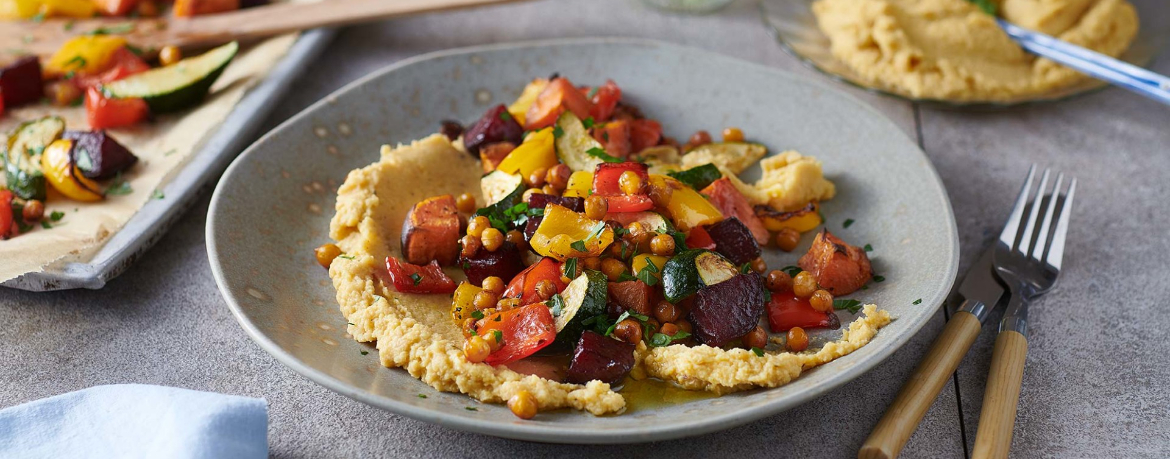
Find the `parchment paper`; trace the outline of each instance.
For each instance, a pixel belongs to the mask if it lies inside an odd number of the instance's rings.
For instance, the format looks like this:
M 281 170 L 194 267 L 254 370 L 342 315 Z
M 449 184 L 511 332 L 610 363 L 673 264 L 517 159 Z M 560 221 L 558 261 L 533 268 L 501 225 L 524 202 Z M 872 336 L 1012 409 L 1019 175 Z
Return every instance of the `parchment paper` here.
M 50 264 L 87 260 L 150 199 L 168 199 L 156 193 L 200 148 L 228 115 L 249 88 L 257 84 L 287 52 L 297 38 L 295 33 L 274 38 L 242 49 L 214 85 L 207 99 L 200 105 L 187 111 L 158 117 L 153 121 L 129 128 L 109 130 L 110 134 L 141 160 L 130 170 L 123 174 L 133 190 L 130 194 L 107 196 L 104 200 L 92 203 L 77 202 L 64 197 L 50 187 L 45 213 L 47 218 L 53 210 L 63 212 L 65 216 L 48 230 L 38 225 L 27 233 L 0 242 L 0 282 L 43 269 Z M 4 137 L 19 123 L 51 114 L 65 118 L 67 130 L 88 130 L 84 108 L 61 108 L 38 105 L 7 111 L 0 119 L 0 137 Z M 5 181 L 0 173 L 0 185 Z

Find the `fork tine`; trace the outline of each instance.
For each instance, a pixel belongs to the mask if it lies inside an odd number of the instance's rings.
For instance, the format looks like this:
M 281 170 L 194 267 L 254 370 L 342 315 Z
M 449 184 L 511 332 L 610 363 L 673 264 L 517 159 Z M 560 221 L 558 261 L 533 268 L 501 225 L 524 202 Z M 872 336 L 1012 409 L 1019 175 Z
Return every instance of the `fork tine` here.
M 1030 255 L 1035 261 L 1042 262 L 1048 250 L 1048 244 L 1050 234 L 1055 225 L 1053 218 L 1055 210 L 1058 206 L 1064 177 L 1062 173 L 1058 173 L 1055 183 L 1052 188 L 1052 190 L 1041 198 L 1045 200 L 1044 205 L 1045 206 L 1044 215 L 1040 222 L 1041 224 L 1037 232 L 1037 237 Z M 1045 192 L 1044 188 L 1041 188 L 1041 192 Z
M 1058 270 L 1061 268 L 1062 259 L 1065 243 L 1065 237 L 1067 232 L 1077 181 L 1074 176 L 1070 181 L 1069 187 L 1061 206 L 1061 211 L 1056 224 L 1051 243 L 1046 256 L 1048 264 Z
M 1021 235 L 1018 249 L 1018 253 L 1028 256 L 1030 249 L 1033 245 L 1035 237 L 1035 233 L 1038 221 L 1038 215 L 1043 202 L 1043 197 L 1046 191 L 1050 170 L 1046 168 L 1042 175 L 1040 183 L 1033 198 L 1031 198 L 1029 207 L 1028 218 L 1024 225 L 1024 230 Z
M 1029 169 L 1027 177 L 1009 217 L 1003 228 L 999 239 L 1001 244 L 1003 244 L 1010 248 L 1014 247 L 1020 224 L 1027 203 L 1035 173 L 1036 167 L 1034 163 Z

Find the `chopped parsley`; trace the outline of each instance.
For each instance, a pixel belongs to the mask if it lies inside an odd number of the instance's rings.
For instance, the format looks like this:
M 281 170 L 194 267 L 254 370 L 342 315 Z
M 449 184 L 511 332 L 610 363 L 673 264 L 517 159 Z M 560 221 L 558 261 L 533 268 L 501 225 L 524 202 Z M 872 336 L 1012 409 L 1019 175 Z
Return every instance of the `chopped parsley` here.
M 77 55 L 71 59 L 66 62 L 64 66 L 67 67 L 72 66 L 76 69 L 80 69 L 86 66 L 87 60 L 83 56 Z
M 355 324 L 351 322 L 347 322 L 347 325 L 354 326 Z
M 343 255 L 339 255 L 338 258 L 341 258 L 349 260 L 354 260 L 355 258 L 354 256 L 345 254 L 341 254 Z
M 637 273 L 636 278 L 651 287 L 658 285 L 660 281 L 660 279 L 654 275 L 659 273 L 660 269 L 652 262 L 648 261 L 645 267 L 644 267 Z
M 502 343 L 503 340 L 502 331 L 498 329 L 493 329 L 492 332 L 492 336 L 494 340 L 498 343 Z
M 582 120 L 583 127 L 586 129 L 590 129 L 594 126 L 595 122 L 593 118 L 591 117 L 587 117 L 586 119 Z
M 417 397 L 423 399 L 429 398 L 428 397 L 428 396 L 424 394 L 418 394 Z
M 122 178 L 120 172 L 115 178 L 111 186 L 106 189 L 106 194 L 111 195 L 127 195 L 133 192 L 133 189 L 129 183 L 129 182 Z
M 873 248 L 871 244 L 866 244 L 863 248 L 865 252 L 872 252 L 873 250 Z
M 749 262 L 745 263 L 741 266 L 740 266 L 739 270 L 741 274 L 746 274 L 750 272 L 751 270 L 751 263 Z
M 922 299 L 920 298 L 911 303 L 914 305 L 918 305 L 922 303 Z
M 570 247 L 574 250 L 580 252 L 588 252 L 588 249 L 584 241 L 575 241 L 570 244 Z
M 489 206 L 479 209 L 475 212 L 475 216 L 483 216 L 487 217 L 492 226 L 504 233 L 508 231 L 518 217 L 516 213 L 517 205 L 521 200 L 523 193 L 527 188 L 521 183 L 509 194 L 499 201 Z M 512 216 L 510 216 L 508 211 L 512 211 Z M 527 207 L 525 204 L 524 208 L 526 211 Z
M 624 160 L 610 155 L 603 149 L 598 147 L 593 147 L 586 151 L 587 154 L 608 163 L 620 163 L 625 162 Z
M 675 242 L 676 249 L 676 253 L 685 250 L 689 249 L 686 243 L 686 233 L 679 231 L 670 231 L 666 233 L 670 235 L 674 238 Z
M 471 313 L 471 317 L 477 320 L 483 319 L 484 315 L 482 311 L 476 310 Z
M 558 125 L 559 126 L 554 126 L 553 130 L 553 134 L 554 138 L 559 138 L 563 136 L 564 132 L 562 128 Z
M 505 110 L 501 112 L 499 116 L 500 120 L 505 121 L 512 119 L 512 115 L 506 110 Z
M 124 34 L 132 32 L 136 29 L 133 23 L 129 22 L 110 26 L 105 26 L 94 29 L 93 31 L 88 34 L 92 35 Z
M 465 410 L 470 411 L 478 411 L 478 409 L 474 407 L 467 406 L 466 408 L 465 406 Z
M 641 323 L 645 324 L 649 319 L 649 317 L 638 313 L 627 310 L 624 312 L 608 327 L 603 335 L 607 336 L 611 336 L 616 327 L 617 324 L 628 318 L 633 318 Z
M 160 190 L 155 189 L 151 196 L 152 199 L 159 200 L 165 199 L 165 194 Z
M 548 301 L 547 304 L 550 309 L 553 316 L 558 318 L 563 311 L 566 305 L 564 300 L 562 296 L 558 293 L 551 296 Z
M 598 93 L 599 89 L 599 87 L 592 87 L 585 97 L 588 99 L 592 99 Z
M 633 281 L 638 280 L 638 278 L 625 271 L 623 271 L 619 276 L 618 282 Z
M 53 227 L 52 226 L 48 220 L 42 220 L 40 223 L 42 228 L 45 229 L 50 229 Z
M 52 211 L 49 216 L 50 220 L 51 220 L 55 222 L 60 220 L 66 215 L 62 212 L 60 211 Z
M 874 282 L 879 282 L 877 283 L 884 282 L 885 280 L 884 276 L 876 275 L 873 277 Z
M 575 279 L 579 275 L 578 266 L 578 258 L 568 258 L 565 262 L 562 267 L 562 271 L 565 276 L 571 279 Z
M 723 175 L 715 165 L 709 163 L 703 165 L 676 172 L 668 172 L 668 175 L 680 181 L 697 190 L 705 188 L 713 182 L 723 177 Z
M 997 6 L 995 2 L 991 0 L 968 0 L 972 3 L 985 13 L 993 16 L 997 15 Z
M 650 339 L 649 344 L 652 347 L 662 347 L 667 346 L 674 342 L 674 341 L 684 339 L 691 336 L 687 331 L 679 330 L 673 335 L 668 335 L 661 333 L 654 333 Z
M 759 357 L 763 357 L 765 354 L 764 350 L 758 347 L 752 347 L 751 350 L 753 353 Z
M 846 219 L 843 223 L 843 228 L 849 228 L 854 222 L 854 220 L 852 219 Z
M 409 276 L 412 280 L 414 285 L 416 286 L 420 284 L 422 280 L 422 276 L 417 273 L 413 273 Z
M 835 310 L 846 310 L 853 314 L 855 314 L 860 311 L 862 305 L 861 302 L 855 299 L 835 299 L 833 302 L 833 306 Z
M 365 350 L 361 350 L 360 353 L 362 355 L 368 355 L 369 352 Z
M 798 274 L 804 270 L 797 266 L 793 266 L 789 265 L 791 266 L 786 266 L 780 269 L 782 271 L 788 274 L 792 277 L 794 277 Z

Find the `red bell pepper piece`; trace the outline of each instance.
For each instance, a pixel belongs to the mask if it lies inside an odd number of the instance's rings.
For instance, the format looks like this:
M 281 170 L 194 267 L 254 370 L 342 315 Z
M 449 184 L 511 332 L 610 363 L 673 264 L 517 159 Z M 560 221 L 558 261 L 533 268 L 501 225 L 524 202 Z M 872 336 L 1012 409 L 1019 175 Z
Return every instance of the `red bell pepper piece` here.
M 620 101 L 622 96 L 621 89 L 611 80 L 607 80 L 605 84 L 597 88 L 591 99 L 592 106 L 590 107 L 589 114 L 594 118 L 595 122 L 601 122 L 608 121 L 612 116 L 617 105 Z
M 818 328 L 836 329 L 840 327 L 840 321 L 836 314 L 831 312 L 821 312 L 813 309 L 808 299 L 800 299 L 791 292 L 772 293 L 771 298 L 766 308 L 771 332 L 776 333 L 786 331 L 794 327 L 800 327 L 805 329 Z
M 649 183 L 649 178 L 646 164 L 635 162 L 623 162 L 621 163 L 601 163 L 595 169 L 593 183 L 593 194 L 603 196 L 619 196 L 624 194 L 620 187 L 620 176 L 627 171 L 634 171 L 640 178 L 644 185 Z
M 561 264 L 554 259 L 547 257 L 527 268 L 512 279 L 502 296 L 508 298 L 521 298 L 521 304 L 524 305 L 543 301 L 536 292 L 536 284 L 545 279 L 552 281 L 556 287 L 557 293 L 563 291 L 567 285 L 562 280 Z
M 630 131 L 629 135 L 630 145 L 630 151 L 636 153 L 641 151 L 646 148 L 660 144 L 662 133 L 662 129 L 660 124 L 656 121 L 648 119 L 635 119 L 630 121 Z
M 706 229 L 701 226 L 696 227 L 691 229 L 685 240 L 686 246 L 691 249 L 702 249 L 713 250 L 716 245 L 714 241 L 710 236 Z
M 538 96 L 525 115 L 525 130 L 535 130 L 553 125 L 566 108 L 579 118 L 583 120 L 590 116 L 591 103 L 567 78 L 559 77 L 552 80 L 548 85 Z
M 117 49 L 111 56 L 109 67 L 100 73 L 85 75 L 79 75 L 72 80 L 79 89 L 86 91 L 90 88 L 125 78 L 129 76 L 149 70 L 150 66 L 137 55 L 125 47 Z
M 484 362 L 493 365 L 507 363 L 527 357 L 554 342 L 556 335 L 555 321 L 548 307 L 542 303 L 535 303 L 485 317 L 477 322 L 477 334 L 482 336 L 494 333 L 493 330 L 500 330 L 503 340 L 503 345 L 487 357 Z
M 15 225 L 12 203 L 14 196 L 10 190 L 5 189 L 0 191 L 0 239 L 5 239 L 17 235 L 18 229 Z
M 646 211 L 654 208 L 654 204 L 651 198 L 645 195 L 623 195 L 621 196 L 606 196 L 607 207 L 607 211 L 611 213 L 633 212 Z
M 92 87 L 86 91 L 85 104 L 87 117 L 90 128 L 95 130 L 129 126 L 146 119 L 149 110 L 144 100 L 138 98 L 116 99 L 107 98 L 98 87 Z
M 631 122 L 627 120 L 616 120 L 604 124 L 594 128 L 593 133 L 594 138 L 603 145 L 606 152 L 612 156 L 623 159 L 627 158 L 631 152 L 630 131 Z
M 393 257 L 388 257 L 386 261 L 388 273 L 396 290 L 403 293 L 451 293 L 455 291 L 456 285 L 454 281 L 444 273 L 438 263 L 433 260 L 428 264 L 421 266 L 403 262 Z

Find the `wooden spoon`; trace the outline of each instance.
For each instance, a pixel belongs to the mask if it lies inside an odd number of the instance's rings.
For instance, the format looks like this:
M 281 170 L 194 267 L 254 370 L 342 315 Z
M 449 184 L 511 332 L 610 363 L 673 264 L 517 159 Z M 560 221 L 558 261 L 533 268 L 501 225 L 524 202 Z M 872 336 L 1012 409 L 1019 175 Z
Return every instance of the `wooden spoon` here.
M 41 21 L 0 22 L 0 46 L 12 53 L 49 57 L 67 40 L 81 34 L 99 32 L 124 36 L 129 43 L 147 52 L 156 51 L 167 44 L 187 49 L 208 47 L 235 40 L 246 41 L 313 28 L 357 24 L 412 14 L 512 2 L 522 0 L 324 0 L 316 2 L 278 3 L 231 12 L 184 18 L 167 17 L 157 18 L 103 18 L 76 20 L 62 19 L 49 19 Z

